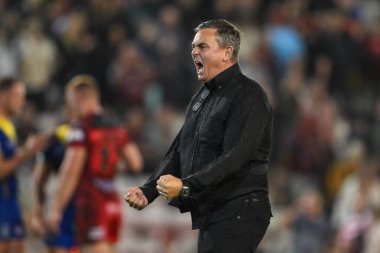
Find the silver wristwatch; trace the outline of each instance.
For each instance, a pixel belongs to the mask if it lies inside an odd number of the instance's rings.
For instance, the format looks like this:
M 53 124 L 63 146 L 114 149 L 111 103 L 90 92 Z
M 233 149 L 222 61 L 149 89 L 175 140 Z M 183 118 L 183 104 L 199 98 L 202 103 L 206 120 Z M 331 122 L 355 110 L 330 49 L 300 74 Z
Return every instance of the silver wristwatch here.
M 180 196 L 183 198 L 189 198 L 190 194 L 190 188 L 187 186 L 182 186 L 181 190 L 180 191 Z

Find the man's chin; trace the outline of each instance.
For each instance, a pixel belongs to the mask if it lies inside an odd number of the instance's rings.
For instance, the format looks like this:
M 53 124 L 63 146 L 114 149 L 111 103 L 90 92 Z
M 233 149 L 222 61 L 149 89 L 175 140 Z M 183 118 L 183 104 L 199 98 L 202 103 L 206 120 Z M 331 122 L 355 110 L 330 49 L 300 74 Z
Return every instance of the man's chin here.
M 198 80 L 202 82 L 206 82 L 207 78 L 206 77 L 202 75 L 198 75 Z

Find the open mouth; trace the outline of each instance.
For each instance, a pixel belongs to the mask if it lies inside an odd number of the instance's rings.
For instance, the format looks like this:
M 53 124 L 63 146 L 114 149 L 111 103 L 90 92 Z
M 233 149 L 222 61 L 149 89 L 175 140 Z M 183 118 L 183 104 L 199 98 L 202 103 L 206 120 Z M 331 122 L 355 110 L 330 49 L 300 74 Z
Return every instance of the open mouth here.
M 199 61 L 196 60 L 194 61 L 197 72 L 198 73 L 200 73 L 203 69 L 203 63 L 202 63 Z

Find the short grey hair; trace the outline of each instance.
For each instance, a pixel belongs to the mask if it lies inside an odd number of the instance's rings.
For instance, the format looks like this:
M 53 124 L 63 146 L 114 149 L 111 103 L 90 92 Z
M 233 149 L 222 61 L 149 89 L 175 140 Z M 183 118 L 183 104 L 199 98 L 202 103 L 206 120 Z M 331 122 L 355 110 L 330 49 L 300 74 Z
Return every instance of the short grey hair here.
M 220 19 L 216 20 L 211 20 L 203 22 L 200 24 L 194 29 L 195 33 L 203 29 L 212 28 L 217 29 L 216 32 L 216 38 L 217 42 L 220 47 L 224 48 L 228 46 L 232 46 L 233 48 L 233 52 L 232 59 L 235 61 L 239 60 L 238 59 L 240 46 L 241 37 L 240 32 L 236 26 L 229 22 L 223 19 Z

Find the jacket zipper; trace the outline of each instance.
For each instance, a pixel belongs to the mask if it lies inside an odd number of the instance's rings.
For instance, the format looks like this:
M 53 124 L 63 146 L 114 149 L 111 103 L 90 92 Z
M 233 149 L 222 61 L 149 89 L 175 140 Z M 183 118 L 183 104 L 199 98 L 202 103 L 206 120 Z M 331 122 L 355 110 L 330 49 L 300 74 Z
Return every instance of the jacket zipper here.
M 194 173 L 193 172 L 194 163 L 196 159 L 196 152 L 199 142 L 199 130 L 204 117 L 204 109 L 208 103 L 209 102 L 209 98 L 211 94 L 204 100 L 203 105 L 201 104 L 199 109 L 201 114 L 199 117 L 200 117 L 199 122 L 198 120 L 197 125 L 195 133 L 196 142 L 193 149 L 193 158 L 191 163 L 190 172 L 188 176 L 189 176 Z

